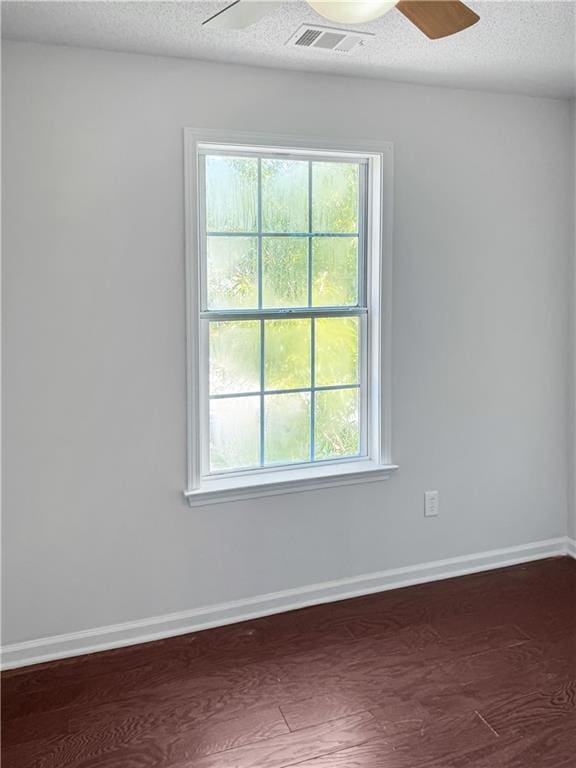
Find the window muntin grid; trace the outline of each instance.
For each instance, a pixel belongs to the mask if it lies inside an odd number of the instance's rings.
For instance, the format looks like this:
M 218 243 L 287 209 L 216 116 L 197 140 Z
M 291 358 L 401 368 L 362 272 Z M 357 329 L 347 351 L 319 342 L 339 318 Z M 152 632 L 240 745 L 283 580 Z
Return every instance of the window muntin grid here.
M 264 219 L 262 170 L 271 157 L 278 158 L 278 152 L 216 152 L 212 150 L 199 152 L 200 271 L 201 317 L 201 370 L 204 375 L 202 404 L 203 446 L 202 474 L 232 473 L 356 459 L 367 454 L 367 361 L 368 315 L 365 280 L 366 264 L 366 204 L 367 162 L 362 159 L 306 156 L 302 159 L 289 152 L 280 155 L 283 163 L 296 161 L 300 171 L 305 166 L 307 184 L 306 227 L 300 231 L 274 230 Z M 206 165 L 214 157 L 250 158 L 256 170 L 255 210 L 243 218 L 251 225 L 235 230 L 226 222 L 224 228 L 206 229 L 213 217 L 207 216 Z M 353 168 L 356 175 L 356 225 L 352 231 L 320 230 L 313 226 L 323 219 L 313 211 L 315 169 L 327 163 L 336 168 L 339 162 Z M 212 300 L 209 288 L 210 248 L 219 237 L 221 242 L 249 244 L 255 263 L 255 286 L 248 301 L 236 302 L 236 306 L 222 306 Z M 308 377 L 306 381 L 292 382 L 290 386 L 273 386 L 267 375 L 267 338 L 274 323 L 295 323 L 309 323 L 309 346 Z M 255 358 L 254 375 L 245 388 L 236 384 L 233 375 L 229 376 L 229 392 L 212 382 L 214 354 L 211 342 L 211 329 L 227 323 L 239 327 L 250 322 L 257 330 L 250 354 Z M 305 257 L 306 281 L 305 291 L 300 290 L 300 301 L 287 302 L 267 301 L 264 277 L 267 245 L 286 242 L 297 243 Z M 321 373 L 317 342 L 318 330 L 325 323 L 340 321 L 356 330 L 356 378 L 351 382 L 344 377 L 332 382 Z M 338 303 L 320 302 L 314 284 L 314 263 L 322 249 L 330 258 L 336 244 L 353 244 L 355 289 L 353 298 L 349 285 Z M 297 395 L 307 407 L 308 445 L 295 456 L 282 458 L 282 440 L 278 450 L 268 450 L 275 436 L 269 426 L 274 421 L 271 415 L 273 403 L 293 406 Z M 215 424 L 214 414 L 220 412 L 221 418 L 230 419 L 224 401 L 243 404 L 242 416 L 251 423 L 239 425 L 240 435 L 235 435 L 233 424 L 224 436 L 226 442 L 240 441 L 246 447 L 247 462 L 239 461 L 236 466 L 225 466 L 214 458 L 214 434 L 222 427 Z M 331 410 L 342 406 L 343 430 L 356 431 L 356 440 L 349 441 L 347 450 L 332 453 L 317 441 L 317 422 L 325 421 Z M 254 412 L 258 423 L 256 439 L 254 435 Z

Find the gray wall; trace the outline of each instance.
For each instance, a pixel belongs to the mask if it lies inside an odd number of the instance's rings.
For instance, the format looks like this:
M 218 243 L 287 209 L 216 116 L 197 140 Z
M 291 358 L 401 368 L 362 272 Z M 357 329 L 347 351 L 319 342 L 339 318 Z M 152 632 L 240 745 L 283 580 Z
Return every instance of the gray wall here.
M 312 583 L 565 535 L 567 509 L 568 280 L 571 239 L 570 104 L 560 101 L 404 85 L 25 44 L 4 45 L 5 462 L 4 555 L 4 642 L 12 642 L 141 618 Z M 387 482 L 276 497 L 190 510 L 180 496 L 185 483 L 185 408 L 182 126 L 197 126 L 393 140 L 396 148 L 393 393 L 395 459 L 401 471 Z M 441 517 L 425 520 L 421 514 L 424 489 L 441 490 Z

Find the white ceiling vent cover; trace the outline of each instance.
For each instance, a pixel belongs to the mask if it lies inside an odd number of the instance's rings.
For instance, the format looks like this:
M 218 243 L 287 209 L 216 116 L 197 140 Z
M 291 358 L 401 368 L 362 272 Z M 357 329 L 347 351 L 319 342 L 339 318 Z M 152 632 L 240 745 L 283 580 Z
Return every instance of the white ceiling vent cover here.
M 313 48 L 347 53 L 357 48 L 365 45 L 376 35 L 366 32 L 351 31 L 344 29 L 319 26 L 314 26 L 307 24 L 302 24 L 285 44 L 299 49 L 308 48 Z

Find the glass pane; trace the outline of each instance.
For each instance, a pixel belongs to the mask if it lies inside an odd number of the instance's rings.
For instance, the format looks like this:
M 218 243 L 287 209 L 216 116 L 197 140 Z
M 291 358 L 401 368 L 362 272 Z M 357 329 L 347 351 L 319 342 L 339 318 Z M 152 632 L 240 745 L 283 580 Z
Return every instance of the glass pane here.
M 206 231 L 217 232 L 256 232 L 257 225 L 257 160 L 250 158 L 219 156 L 206 156 L 205 161 L 206 185 Z
M 260 321 L 243 321 L 211 322 L 209 329 L 209 344 L 210 394 L 245 393 L 260 390 Z
M 316 386 L 331 386 L 358 383 L 359 357 L 359 317 L 349 318 L 318 318 L 315 322 L 315 378 Z
M 315 397 L 316 406 L 315 421 L 315 456 L 316 460 L 358 455 L 360 450 L 359 409 L 359 389 L 347 389 L 337 390 L 317 391 Z
M 359 188 L 358 177 L 358 165 L 354 163 L 313 162 L 312 167 L 312 230 L 318 232 L 327 232 L 342 233 L 358 231 L 358 192 Z
M 303 462 L 310 460 L 310 392 L 301 393 L 272 395 L 265 396 L 265 464 Z
M 310 367 L 311 349 L 310 345 L 311 323 L 310 319 L 295 319 L 291 320 L 265 320 L 264 344 L 265 348 L 265 389 L 272 390 L 301 388 L 310 387 Z
M 257 466 L 259 462 L 260 420 L 260 396 L 255 396 L 210 400 L 210 471 L 232 470 Z
M 262 224 L 264 232 L 308 232 L 308 162 L 279 159 L 263 159 L 261 168 L 262 178 Z
M 279 237 L 263 238 L 263 306 L 276 308 L 281 307 L 308 306 L 308 238 Z
M 358 304 L 358 239 L 345 237 L 336 238 L 326 237 L 313 238 L 312 271 L 312 305 L 317 306 L 353 306 Z
M 258 293 L 257 280 L 258 260 L 257 239 L 245 237 L 207 237 L 207 301 L 208 309 L 229 309 L 254 308 L 258 306 Z

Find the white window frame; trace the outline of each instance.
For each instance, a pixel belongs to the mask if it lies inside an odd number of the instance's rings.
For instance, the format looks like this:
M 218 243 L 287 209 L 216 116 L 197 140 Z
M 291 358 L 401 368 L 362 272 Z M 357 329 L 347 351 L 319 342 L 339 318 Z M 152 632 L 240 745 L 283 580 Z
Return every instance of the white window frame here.
M 397 467 L 391 459 L 391 342 L 393 171 L 393 145 L 389 142 L 334 140 L 316 137 L 288 136 L 185 128 L 184 132 L 186 253 L 187 441 L 188 482 L 184 495 L 191 507 L 237 500 L 345 485 L 380 481 L 388 478 Z M 201 360 L 206 359 L 200 319 L 201 308 L 199 207 L 201 203 L 198 150 L 229 151 L 233 148 L 255 153 L 276 151 L 285 157 L 287 152 L 301 156 L 321 156 L 365 161 L 367 166 L 366 266 L 364 272 L 368 305 L 367 364 L 361 400 L 366 403 L 366 455 L 302 465 L 261 468 L 225 474 L 202 475 L 202 470 L 208 437 L 204 378 L 201 374 Z

